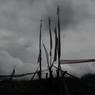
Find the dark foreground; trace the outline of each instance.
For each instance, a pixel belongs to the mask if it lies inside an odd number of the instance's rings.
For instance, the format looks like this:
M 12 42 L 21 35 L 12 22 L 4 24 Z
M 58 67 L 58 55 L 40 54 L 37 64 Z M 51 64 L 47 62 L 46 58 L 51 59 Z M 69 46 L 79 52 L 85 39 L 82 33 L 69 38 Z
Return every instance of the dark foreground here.
M 65 77 L 64 80 L 62 78 L 58 79 L 55 78 L 51 79 L 36 80 L 28 81 L 25 80 L 21 81 L 4 81 L 0 82 L 0 95 L 95 95 L 95 75 L 87 75 L 85 76 L 80 79 L 69 77 Z

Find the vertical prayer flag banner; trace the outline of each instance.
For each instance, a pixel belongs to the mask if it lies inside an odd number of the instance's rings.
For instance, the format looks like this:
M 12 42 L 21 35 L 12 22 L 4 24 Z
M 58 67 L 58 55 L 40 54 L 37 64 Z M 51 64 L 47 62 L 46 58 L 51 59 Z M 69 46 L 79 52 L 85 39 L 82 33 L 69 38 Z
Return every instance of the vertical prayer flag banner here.
M 58 42 L 57 31 L 56 26 L 54 30 L 55 38 L 55 42 L 54 53 L 54 57 L 53 61 L 56 61 L 57 59 L 58 46 Z
M 45 52 L 47 63 L 48 69 L 50 67 L 49 64 L 49 57 L 48 52 L 43 42 L 43 45 Z
M 58 20 L 57 24 L 58 32 L 58 55 L 60 59 L 61 56 L 61 44 L 60 31 L 60 15 L 59 17 L 60 13 L 60 7 L 58 5 L 57 10 L 57 16 Z
M 38 59 L 38 63 L 42 62 L 41 61 L 41 39 L 42 33 L 41 35 L 42 27 L 42 19 L 40 22 L 40 27 L 39 40 L 39 52 Z
M 52 62 L 52 38 L 51 25 L 51 18 L 49 17 L 48 19 L 49 29 L 50 41 L 50 66 Z

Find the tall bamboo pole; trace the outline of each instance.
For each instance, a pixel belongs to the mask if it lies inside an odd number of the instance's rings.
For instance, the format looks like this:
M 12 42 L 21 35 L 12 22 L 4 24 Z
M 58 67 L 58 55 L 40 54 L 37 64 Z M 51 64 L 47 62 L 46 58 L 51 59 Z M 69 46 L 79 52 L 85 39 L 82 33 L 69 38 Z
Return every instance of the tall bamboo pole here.
M 58 5 L 57 10 L 57 21 L 58 33 L 58 66 L 57 77 L 59 77 L 59 72 L 60 74 L 59 70 L 60 72 L 59 68 L 61 68 L 60 63 L 61 51 L 61 44 L 60 31 L 60 15 L 59 17 L 60 13 L 60 7 Z
M 41 34 L 42 30 L 42 18 L 40 21 L 40 27 L 39 40 L 39 54 L 38 61 L 40 70 L 39 71 L 39 79 L 43 78 L 42 77 L 42 55 L 41 44 L 41 40 L 42 32 Z
M 52 39 L 51 26 L 51 18 L 49 17 L 48 19 L 49 29 L 50 41 L 50 63 L 49 70 L 50 78 L 52 78 L 52 72 L 51 68 L 52 60 Z
M 58 41 L 57 30 L 56 25 L 54 30 L 55 38 L 55 42 L 54 53 L 54 57 L 53 61 L 54 63 L 57 59 L 58 46 Z
M 49 16 L 48 21 L 49 25 L 49 29 L 50 41 L 50 66 L 52 62 L 52 39 L 51 26 L 51 18 Z

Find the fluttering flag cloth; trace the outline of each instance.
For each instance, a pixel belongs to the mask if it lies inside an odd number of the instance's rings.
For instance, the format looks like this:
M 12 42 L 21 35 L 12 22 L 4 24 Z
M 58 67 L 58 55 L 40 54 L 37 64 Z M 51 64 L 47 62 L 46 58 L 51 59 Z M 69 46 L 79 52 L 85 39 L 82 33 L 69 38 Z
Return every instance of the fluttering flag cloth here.
M 95 59 L 78 59 L 74 60 L 60 60 L 60 64 L 73 64 L 84 63 L 91 62 L 95 62 Z

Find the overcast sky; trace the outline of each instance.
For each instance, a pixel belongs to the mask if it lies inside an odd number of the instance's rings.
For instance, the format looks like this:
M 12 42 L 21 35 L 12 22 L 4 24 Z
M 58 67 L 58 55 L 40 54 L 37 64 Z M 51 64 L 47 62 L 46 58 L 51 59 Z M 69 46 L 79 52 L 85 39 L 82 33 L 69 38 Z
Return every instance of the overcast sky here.
M 57 4 L 61 6 L 61 11 L 60 15 L 61 21 L 61 31 L 62 53 L 62 59 L 69 59 L 90 58 L 95 58 L 95 1 L 93 0 L 0 0 L 0 74 L 9 74 L 12 70 L 15 65 L 16 65 L 16 72 L 19 73 L 31 72 L 35 69 L 37 64 L 38 50 L 39 24 L 40 18 L 46 18 L 50 15 L 54 21 L 55 20 L 56 8 Z M 86 73 L 94 73 L 95 71 L 95 67 L 94 63 L 92 64 L 66 65 L 62 66 L 64 69 L 77 75 L 82 75 Z M 48 46 L 48 45 L 49 37 L 47 28 L 47 24 L 48 23 L 44 22 L 43 35 L 43 40 L 46 46 Z M 45 59 L 43 62 L 44 67 L 44 63 Z

